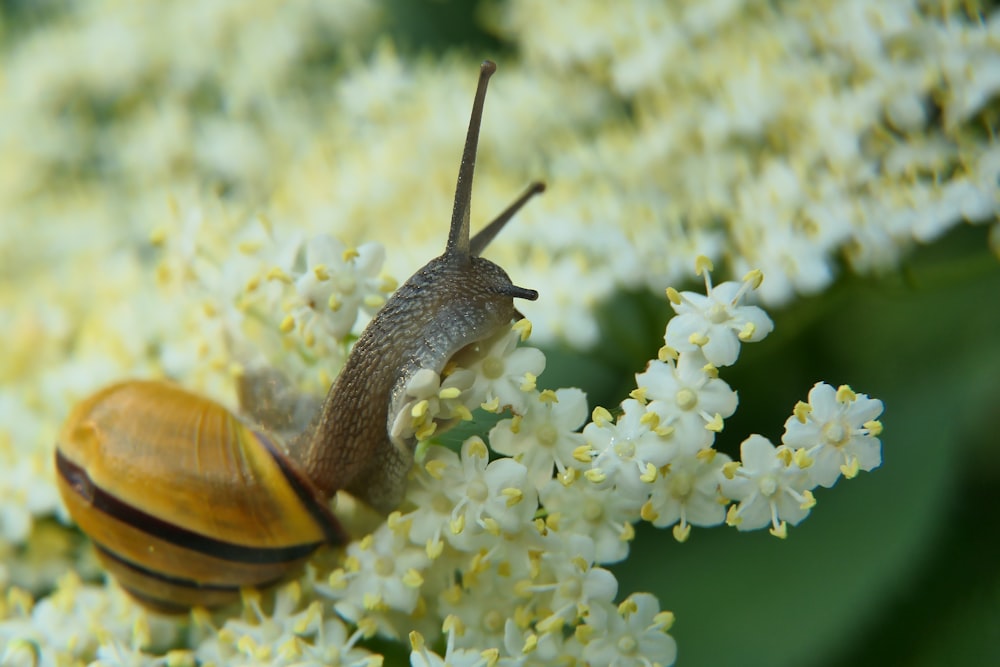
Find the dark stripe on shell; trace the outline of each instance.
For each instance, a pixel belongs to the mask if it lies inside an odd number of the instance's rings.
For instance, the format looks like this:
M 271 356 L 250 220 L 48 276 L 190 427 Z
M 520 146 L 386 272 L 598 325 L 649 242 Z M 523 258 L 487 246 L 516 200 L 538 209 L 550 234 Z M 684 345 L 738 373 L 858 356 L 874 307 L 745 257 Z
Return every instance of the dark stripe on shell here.
M 242 585 L 234 584 L 230 585 L 206 583 L 174 576 L 146 568 L 120 555 L 103 545 L 95 541 L 94 546 L 103 556 L 123 567 L 139 575 L 165 583 L 173 586 L 200 590 L 238 593 L 241 588 L 247 586 L 259 588 L 267 588 L 282 582 L 286 577 L 280 577 L 260 582 L 252 582 Z
M 321 501 L 321 495 L 308 480 L 289 460 L 286 454 L 278 450 L 272 442 L 264 435 L 256 431 L 252 431 L 258 440 L 272 456 L 303 505 L 323 531 L 327 542 L 334 545 L 345 544 L 348 540 L 346 535 L 337 519 L 330 510 L 326 503 Z
M 253 564 L 275 564 L 299 560 L 311 554 L 322 544 L 318 542 L 278 547 L 263 547 L 247 546 L 219 540 L 191 531 L 142 511 L 125 502 L 96 485 L 85 470 L 66 458 L 58 448 L 56 454 L 57 469 L 62 478 L 92 507 L 120 521 L 157 539 L 222 560 Z

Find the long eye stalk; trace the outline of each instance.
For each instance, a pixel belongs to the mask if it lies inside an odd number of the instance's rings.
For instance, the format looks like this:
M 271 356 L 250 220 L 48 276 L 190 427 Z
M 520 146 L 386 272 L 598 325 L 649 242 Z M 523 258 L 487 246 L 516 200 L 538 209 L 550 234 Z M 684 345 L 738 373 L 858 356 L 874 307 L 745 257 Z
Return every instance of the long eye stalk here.
M 458 176 L 451 226 L 446 247 L 446 255 L 470 257 L 470 212 L 471 194 L 480 129 L 485 97 L 489 79 L 496 70 L 496 64 L 486 59 L 481 65 L 479 79 Z

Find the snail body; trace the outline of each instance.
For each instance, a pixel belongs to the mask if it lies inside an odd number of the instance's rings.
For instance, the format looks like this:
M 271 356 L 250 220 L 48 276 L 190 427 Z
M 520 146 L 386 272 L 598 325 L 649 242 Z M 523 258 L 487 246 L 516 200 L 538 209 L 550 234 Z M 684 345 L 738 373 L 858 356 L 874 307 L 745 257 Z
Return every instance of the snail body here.
M 514 298 L 536 299 L 537 292 L 515 286 L 501 267 L 478 256 L 495 235 L 530 198 L 545 188 L 537 182 L 474 238 L 469 237 L 469 208 L 479 129 L 487 83 L 496 66 L 486 60 L 482 66 L 460 170 L 446 251 L 420 269 L 394 293 L 360 336 L 324 402 L 304 428 L 283 403 L 273 375 L 248 378 L 239 388 L 244 420 L 213 401 L 166 382 L 125 381 L 99 391 L 76 406 L 60 432 L 55 454 L 59 489 L 73 519 L 92 539 L 104 566 L 133 597 L 156 611 L 179 612 L 195 605 L 218 606 L 237 600 L 242 587 L 268 587 L 294 574 L 320 545 L 345 543 L 347 537 L 328 507 L 336 492 L 343 489 L 385 514 L 400 503 L 417 440 L 390 435 L 391 426 L 402 406 L 408 381 L 422 368 L 441 373 L 450 359 L 468 345 L 490 337 L 515 318 Z

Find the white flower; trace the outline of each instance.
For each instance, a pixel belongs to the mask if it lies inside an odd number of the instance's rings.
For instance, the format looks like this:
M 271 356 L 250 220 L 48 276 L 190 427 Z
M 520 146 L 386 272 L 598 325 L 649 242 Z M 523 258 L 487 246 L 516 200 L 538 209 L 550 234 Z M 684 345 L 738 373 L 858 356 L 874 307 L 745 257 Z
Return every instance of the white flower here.
M 595 604 L 585 620 L 586 626 L 594 631 L 582 651 L 584 660 L 593 665 L 612 665 L 616 667 L 648 667 L 652 665 L 672 665 L 676 659 L 676 642 L 667 632 L 673 623 L 673 613 L 660 611 L 657 599 L 647 592 L 630 595 L 617 609 L 607 604 Z
M 305 342 L 308 346 L 317 326 L 334 340 L 342 340 L 351 332 L 360 309 L 373 314 L 385 303 L 385 295 L 394 289 L 392 282 L 378 275 L 384 260 L 384 248 L 378 243 L 367 243 L 355 248 L 346 248 L 341 242 L 327 235 L 319 235 L 306 242 L 306 268 L 293 280 L 299 303 L 292 316 L 299 322 Z
M 585 535 L 551 530 L 545 537 L 539 575 L 520 590 L 533 592 L 536 600 L 545 601 L 544 607 L 549 610 L 548 615 L 541 619 L 536 626 L 541 633 L 560 633 L 563 624 L 571 624 L 577 617 L 585 615 L 592 604 L 596 602 L 610 604 L 618 591 L 618 582 L 612 573 L 604 568 L 594 567 L 596 549 L 593 539 Z
M 475 381 L 470 393 L 482 398 L 495 411 L 508 407 L 518 414 L 524 414 L 534 386 L 534 379 L 543 372 L 545 367 L 545 356 L 540 350 L 528 347 L 517 347 L 518 341 L 523 339 L 524 325 L 517 325 L 511 330 L 503 328 L 494 337 L 473 345 L 459 353 L 454 360 L 458 366 L 475 372 Z
M 668 322 L 664 338 L 667 345 L 682 353 L 699 350 L 709 362 L 718 367 L 732 365 L 738 357 L 741 342 L 758 342 L 773 330 L 773 322 L 760 307 L 739 305 L 746 294 L 759 285 L 762 279 L 760 272 L 750 272 L 741 283 L 728 281 L 713 287 L 710 276 L 711 264 L 707 258 L 699 257 L 698 270 L 705 277 L 706 295 L 669 289 L 667 293 L 677 315 Z
M 661 432 L 667 428 L 673 429 L 673 439 L 683 451 L 694 453 L 714 442 L 714 432 L 722 430 L 722 420 L 734 414 L 738 403 L 737 394 L 722 380 L 717 377 L 713 367 L 705 365 L 705 360 L 699 353 L 690 353 L 681 354 L 677 361 L 650 361 L 646 371 L 636 375 L 637 386 L 651 402 L 647 406 L 647 411 L 658 414 Z
M 467 406 L 474 376 L 471 370 L 458 369 L 442 381 L 440 377 L 434 370 L 423 368 L 413 374 L 406 385 L 404 398 L 408 399 L 398 410 L 389 432 L 391 439 L 401 447 L 406 447 L 406 442 L 411 439 L 425 440 L 435 433 L 439 422 L 447 422 L 457 419 L 471 419 L 472 415 Z
M 719 485 L 723 478 L 722 466 L 732 460 L 728 456 L 708 447 L 697 454 L 685 453 L 674 459 L 659 478 L 653 483 L 650 498 L 642 509 L 642 518 L 659 527 L 675 526 L 674 537 L 683 542 L 690 532 L 688 524 L 705 527 L 719 525 L 724 521 L 726 513 L 725 505 L 720 502 Z
M 613 487 L 601 487 L 579 479 L 567 485 L 553 478 L 539 492 L 541 501 L 559 532 L 576 533 L 589 536 L 594 542 L 595 548 L 594 558 L 596 563 L 613 563 L 624 559 L 628 553 L 628 543 L 635 534 L 631 524 L 638 519 L 639 507 L 635 500 L 615 491 Z
M 101 645 L 117 643 L 137 650 L 176 642 L 179 632 L 177 625 L 169 618 L 148 614 L 117 588 L 83 585 L 76 573 L 70 573 L 61 580 L 56 591 L 40 601 L 27 613 L 30 605 L 12 604 L 12 608 L 21 607 L 26 613 L 0 622 L 0 645 L 16 646 L 21 639 L 38 649 L 41 660 L 38 664 L 59 664 L 76 662 L 93 656 Z M 18 649 L 14 657 L 26 655 Z M 13 588 L 10 594 L 12 601 L 16 599 Z
M 429 555 L 439 555 L 442 548 L 442 536 L 447 533 L 455 506 L 449 491 L 461 483 L 463 472 L 462 464 L 458 454 L 442 446 L 432 445 L 427 448 L 422 461 L 414 467 L 406 497 L 408 504 L 414 508 L 403 517 L 410 523 L 409 537 L 413 543 L 425 545 Z
M 882 413 L 883 405 L 880 400 L 870 398 L 865 394 L 855 394 L 846 384 L 835 390 L 831 385 L 820 382 L 809 393 L 809 403 L 799 403 L 795 409 L 795 414 L 786 421 L 782 443 L 793 449 L 804 449 L 811 462 L 808 472 L 817 484 L 824 487 L 832 487 L 842 474 L 852 479 L 859 470 L 869 471 L 881 465 L 881 445 L 878 436 L 883 428 L 876 418 Z
M 382 657 L 371 653 L 365 648 L 356 646 L 357 642 L 365 636 L 363 627 L 350 634 L 343 621 L 336 617 L 327 619 L 318 625 L 314 637 L 309 641 L 297 636 L 293 638 L 293 645 L 287 648 L 296 667 L 325 667 L 333 664 L 339 667 L 382 667 Z
M 815 502 L 810 489 L 815 486 L 808 474 L 793 458 L 791 450 L 785 448 L 777 449 L 765 438 L 759 435 L 752 435 L 741 444 L 741 462 L 734 462 L 724 467 L 725 476 L 721 483 L 721 492 L 727 497 L 739 503 L 730 507 L 726 522 L 741 531 L 754 530 L 771 525 L 770 533 L 778 537 L 785 537 L 787 529 L 786 522 L 796 525 L 808 515 Z
M 513 457 L 526 467 L 530 481 L 536 488 L 540 488 L 553 477 L 553 463 L 560 473 L 571 467 L 580 467 L 579 463 L 574 460 L 573 453 L 584 441 L 584 436 L 576 432 L 587 418 L 586 396 L 580 389 L 567 388 L 554 391 L 549 390 L 527 394 L 528 400 L 525 404 L 523 413 L 497 423 L 489 434 L 490 447 L 495 451 Z
M 417 606 L 423 581 L 422 573 L 431 562 L 424 550 L 411 546 L 407 538 L 405 522 L 390 519 L 371 534 L 348 545 L 344 567 L 331 573 L 327 586 L 320 586 L 322 592 L 337 600 L 335 610 L 350 621 L 357 621 L 370 613 L 383 614 L 392 610 L 410 614 Z M 383 622 L 379 627 L 382 632 L 393 636 L 392 627 Z
M 499 658 L 498 667 L 546 667 L 550 665 L 558 664 L 559 660 L 578 656 L 570 653 L 571 645 L 565 641 L 562 633 L 548 633 L 538 636 L 531 628 L 521 629 L 513 619 L 507 619 L 505 623 L 503 646 L 507 656 Z
M 525 466 L 512 459 L 503 458 L 490 462 L 486 445 L 479 437 L 473 437 L 464 442 L 461 453 L 462 474 L 447 491 L 453 502 L 448 539 L 459 550 L 477 550 L 481 545 L 493 543 L 493 538 L 504 533 L 514 534 L 520 532 L 531 522 L 538 505 L 537 492 L 529 482 Z
M 462 570 L 461 582 L 449 587 L 438 596 L 439 616 L 452 615 L 463 620 L 463 633 L 452 640 L 458 648 L 469 648 L 499 646 L 504 636 L 506 620 L 518 613 L 529 601 L 522 596 L 523 592 L 517 588 L 516 581 L 527 574 L 527 564 L 504 563 L 504 575 L 499 574 L 499 568 L 485 566 L 485 561 L 473 558 L 473 563 Z M 508 574 L 507 567 L 513 568 Z
M 210 635 L 197 649 L 196 656 L 200 662 L 238 662 L 242 658 L 246 664 L 292 654 L 297 655 L 297 638 L 315 633 L 322 620 L 322 605 L 318 600 L 302 609 L 302 591 L 299 583 L 294 581 L 276 590 L 270 613 L 265 612 L 259 591 L 250 589 L 243 592 L 244 616 L 227 619 L 221 629 L 217 630 L 210 625 L 207 618 L 196 617 L 206 622 Z
M 588 475 L 589 479 L 605 484 L 615 484 L 618 489 L 641 502 L 645 500 L 657 475 L 657 469 L 667 464 L 676 454 L 678 450 L 672 438 L 665 438 L 654 430 L 659 421 L 655 413 L 647 412 L 642 403 L 634 399 L 627 399 L 621 403 L 623 411 L 615 424 L 604 418 L 598 418 L 585 427 L 583 434 L 590 451 L 592 469 L 600 471 L 600 476 Z M 600 417 L 599 411 L 595 409 L 595 416 Z
M 444 658 L 427 648 L 423 636 L 418 632 L 410 632 L 409 637 L 412 649 L 410 656 L 410 667 L 487 667 L 491 664 L 489 658 L 483 655 L 483 651 L 477 648 L 473 649 L 456 648 L 455 639 L 455 634 L 461 626 L 461 621 L 453 616 L 446 618 L 444 623 L 448 639 Z

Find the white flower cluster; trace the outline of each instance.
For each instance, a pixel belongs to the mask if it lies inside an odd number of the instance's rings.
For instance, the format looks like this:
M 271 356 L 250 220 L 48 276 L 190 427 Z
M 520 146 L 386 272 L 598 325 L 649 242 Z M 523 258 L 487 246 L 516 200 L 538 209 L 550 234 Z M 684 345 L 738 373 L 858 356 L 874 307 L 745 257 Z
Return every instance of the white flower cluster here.
M 761 341 L 773 327 L 764 311 L 743 301 L 762 282 L 761 272 L 751 272 L 742 283 L 711 284 L 711 262 L 701 257 L 696 267 L 705 279 L 706 294 L 667 290 L 676 315 L 667 325 L 659 358 L 651 361 L 616 418 L 605 408 L 595 407 L 587 424 L 587 399 L 579 389 L 539 390 L 536 380 L 546 365 L 541 351 L 516 345 L 531 332 L 527 320 L 457 354 L 442 377 L 431 371 L 415 373 L 408 401 L 394 427 L 397 437 L 428 438 L 445 422 L 468 417 L 474 408 L 512 412 L 488 432 L 495 459 L 481 437 L 467 438 L 458 453 L 434 443 L 423 447 L 402 508 L 369 534 L 350 543 L 330 569 L 310 568 L 306 578 L 278 590 L 267 610 L 256 594 L 245 595 L 243 616 L 218 623 L 196 610 L 195 628 L 176 651 L 177 635 L 149 633 L 146 617 L 112 588 L 83 587 L 73 577 L 32 609 L 29 597 L 12 591 L 0 617 L 0 636 L 6 640 L 5 664 L 43 664 L 92 656 L 101 665 L 262 664 L 343 664 L 374 667 L 383 660 L 358 643 L 376 635 L 412 644 L 411 664 L 546 665 L 567 656 L 588 664 L 669 665 L 676 659 L 676 644 L 668 632 L 674 619 L 650 593 L 636 593 L 619 600 L 618 580 L 602 565 L 626 559 L 637 520 L 671 528 L 679 542 L 688 539 L 692 526 L 734 525 L 743 530 L 767 527 L 780 538 L 807 515 L 814 502 L 811 489 L 880 465 L 880 401 L 820 383 L 793 412 L 780 448 L 755 435 L 743 442 L 741 462 L 714 450 L 714 438 L 737 407 L 737 395 L 719 376 L 717 369 L 736 362 L 743 343 Z M 52 609 L 71 615 L 84 606 L 108 609 L 101 633 L 78 620 L 50 624 Z M 290 291 L 317 275 L 313 261 L 292 280 L 276 281 Z M 86 642 L 58 630 L 50 637 L 44 628 L 64 626 L 94 636 Z M 437 637 L 446 634 L 443 658 L 430 648 L 423 637 Z
M 467 438 L 459 452 L 431 444 L 416 468 L 404 508 L 366 538 L 349 545 L 345 563 L 315 585 L 319 593 L 334 600 L 334 608 L 342 617 L 393 639 L 411 638 L 413 665 L 463 664 L 544 665 L 561 655 L 592 664 L 671 664 L 676 646 L 667 633 L 673 618 L 648 594 L 636 594 L 615 605 L 619 584 L 602 565 L 626 559 L 638 519 L 671 528 L 677 540 L 686 541 L 693 526 L 714 526 L 727 522 L 743 530 L 767 527 L 779 538 L 804 518 L 815 503 L 811 489 L 880 465 L 881 402 L 821 383 L 795 409 L 779 449 L 755 434 L 742 443 L 742 462 L 714 450 L 714 438 L 737 408 L 737 394 L 719 377 L 717 368 L 735 363 L 742 343 L 761 341 L 773 328 L 766 312 L 743 301 L 763 280 L 758 270 L 741 282 L 712 286 L 709 261 L 702 257 L 697 265 L 705 280 L 706 294 L 667 292 L 677 314 L 667 326 L 661 358 L 650 362 L 616 420 L 606 408 L 596 408 L 588 425 L 586 397 L 577 389 L 537 390 L 532 372 L 513 359 L 535 357 L 530 348 L 508 349 L 510 334 L 488 347 L 509 353 L 479 366 L 473 384 L 489 376 L 520 397 L 505 402 L 514 415 L 497 423 L 488 435 L 493 451 L 507 456 L 491 460 L 489 449 L 480 437 Z M 448 639 L 443 659 L 428 647 L 423 637 L 443 629 Z
M 493 15 L 495 28 L 518 45 L 527 63 L 591 90 L 596 82 L 609 107 L 626 106 L 631 112 L 623 119 L 607 113 L 599 132 L 571 132 L 555 146 L 548 142 L 552 187 L 541 206 L 545 221 L 573 220 L 573 238 L 548 229 L 523 231 L 524 238 L 546 247 L 547 262 L 533 256 L 527 267 L 557 278 L 544 303 L 524 309 L 543 335 L 555 333 L 576 343 L 593 342 L 597 331 L 578 325 L 581 304 L 609 296 L 613 284 L 659 290 L 675 282 L 697 254 L 731 258 L 735 277 L 755 266 L 769 275 L 757 295 L 767 304 L 782 304 L 831 286 L 841 265 L 862 273 L 891 270 L 914 244 L 930 242 L 964 221 L 993 225 L 993 238 L 1000 238 L 996 217 L 1000 207 L 1000 150 L 993 110 L 1000 87 L 1000 11 L 948 2 L 842 0 L 785 2 L 767 11 L 747 0 L 604 3 L 599 0 L 570 3 L 513 0 Z M 618 200 L 610 207 L 605 194 L 614 192 Z

